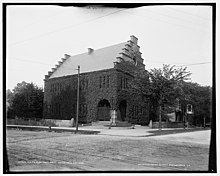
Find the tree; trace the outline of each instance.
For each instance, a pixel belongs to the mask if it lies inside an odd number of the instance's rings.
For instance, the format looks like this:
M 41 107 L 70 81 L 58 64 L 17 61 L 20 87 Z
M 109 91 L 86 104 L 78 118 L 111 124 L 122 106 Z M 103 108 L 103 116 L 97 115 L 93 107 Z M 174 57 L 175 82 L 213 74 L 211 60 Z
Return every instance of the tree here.
M 198 84 L 197 83 L 185 82 L 182 87 L 182 89 L 184 93 L 184 95 L 180 101 L 183 106 L 183 108 L 184 110 L 187 104 L 191 104 L 193 107 L 193 113 L 194 111 L 193 119 L 192 123 L 195 125 L 202 125 L 204 122 L 209 123 L 212 117 L 212 93 L 212 88 L 209 86 L 201 86 Z
M 12 104 L 13 96 L 13 94 L 9 88 L 6 92 L 6 111 L 7 113 L 10 108 Z
M 146 70 L 136 72 L 135 76 L 132 82 L 131 83 L 132 90 L 137 92 L 137 91 L 150 100 L 153 109 L 159 109 L 158 111 L 159 123 L 159 127 L 161 130 L 161 125 L 162 107 L 168 106 L 169 105 L 173 105 L 176 98 L 180 97 L 183 93 L 182 89 L 182 85 L 184 81 L 189 79 L 189 77 L 191 73 L 185 70 L 188 68 L 177 68 L 174 66 L 167 65 L 163 65 L 163 67 L 158 69 L 154 68 L 149 71 L 144 71 Z
M 42 118 L 43 108 L 43 90 L 44 89 L 40 88 L 32 83 L 27 83 L 23 81 L 22 83 L 18 83 L 16 87 L 13 90 L 13 94 L 9 111 L 8 112 L 8 117 L 15 117 L 15 116 L 27 118 Z

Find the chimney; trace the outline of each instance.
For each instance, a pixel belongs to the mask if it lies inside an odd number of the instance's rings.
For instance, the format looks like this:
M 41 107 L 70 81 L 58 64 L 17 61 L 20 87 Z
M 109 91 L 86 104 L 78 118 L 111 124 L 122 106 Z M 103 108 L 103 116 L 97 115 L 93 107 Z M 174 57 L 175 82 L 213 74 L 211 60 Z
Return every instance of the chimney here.
M 92 54 L 94 50 L 92 48 L 88 48 L 88 54 Z
M 67 59 L 71 56 L 67 54 L 64 54 L 64 58 Z
M 45 79 L 46 81 L 49 77 L 49 75 L 45 75 Z
M 48 73 L 49 77 L 53 72 L 51 71 L 49 71 Z
M 130 39 L 133 43 L 137 44 L 138 37 L 137 39 L 133 34 L 132 36 L 131 34 Z

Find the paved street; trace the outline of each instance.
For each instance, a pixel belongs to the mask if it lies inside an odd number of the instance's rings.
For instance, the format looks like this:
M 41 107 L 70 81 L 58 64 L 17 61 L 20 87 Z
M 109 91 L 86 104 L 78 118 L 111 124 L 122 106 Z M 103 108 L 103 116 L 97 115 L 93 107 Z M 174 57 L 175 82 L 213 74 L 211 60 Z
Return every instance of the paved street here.
M 106 128 L 103 133 L 94 135 L 88 135 L 76 134 L 69 132 L 59 133 L 55 132 L 39 131 L 40 132 L 33 131 L 7 130 L 7 147 L 10 167 L 10 171 L 98 171 L 125 170 L 160 171 L 171 170 L 169 171 L 190 170 L 208 170 L 209 139 L 210 141 L 210 130 L 185 133 L 173 134 L 158 136 L 149 136 L 141 137 L 129 135 L 135 133 L 139 134 L 141 130 L 131 129 L 127 129 L 127 135 L 120 129 L 111 129 L 108 133 Z

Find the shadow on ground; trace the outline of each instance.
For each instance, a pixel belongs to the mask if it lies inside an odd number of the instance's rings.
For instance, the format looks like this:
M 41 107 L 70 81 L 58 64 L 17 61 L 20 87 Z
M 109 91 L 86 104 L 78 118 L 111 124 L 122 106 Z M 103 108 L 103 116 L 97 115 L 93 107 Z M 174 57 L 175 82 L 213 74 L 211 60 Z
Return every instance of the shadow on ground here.
M 165 129 L 158 130 L 154 130 L 147 132 L 152 134 L 150 134 L 145 137 L 154 136 L 164 135 L 173 134 L 184 133 L 188 132 L 186 133 L 190 132 L 203 131 L 210 130 L 210 128 L 192 128 L 188 129 L 169 129 L 163 130 Z

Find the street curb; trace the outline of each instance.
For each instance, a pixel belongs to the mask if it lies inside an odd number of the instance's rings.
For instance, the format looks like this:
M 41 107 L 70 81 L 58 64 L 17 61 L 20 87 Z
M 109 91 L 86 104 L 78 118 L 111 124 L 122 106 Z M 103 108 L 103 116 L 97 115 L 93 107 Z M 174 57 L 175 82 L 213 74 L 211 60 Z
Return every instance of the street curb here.
M 32 126 L 16 125 L 6 125 L 7 129 L 15 129 L 22 130 L 37 131 L 46 131 L 50 132 L 54 131 L 55 132 L 71 132 L 75 133 L 77 131 L 74 129 L 61 128 L 55 127 L 49 127 L 51 128 L 44 126 L 46 127 L 42 126 Z M 100 133 L 100 131 L 90 130 L 79 130 L 78 129 L 77 134 L 96 134 Z

